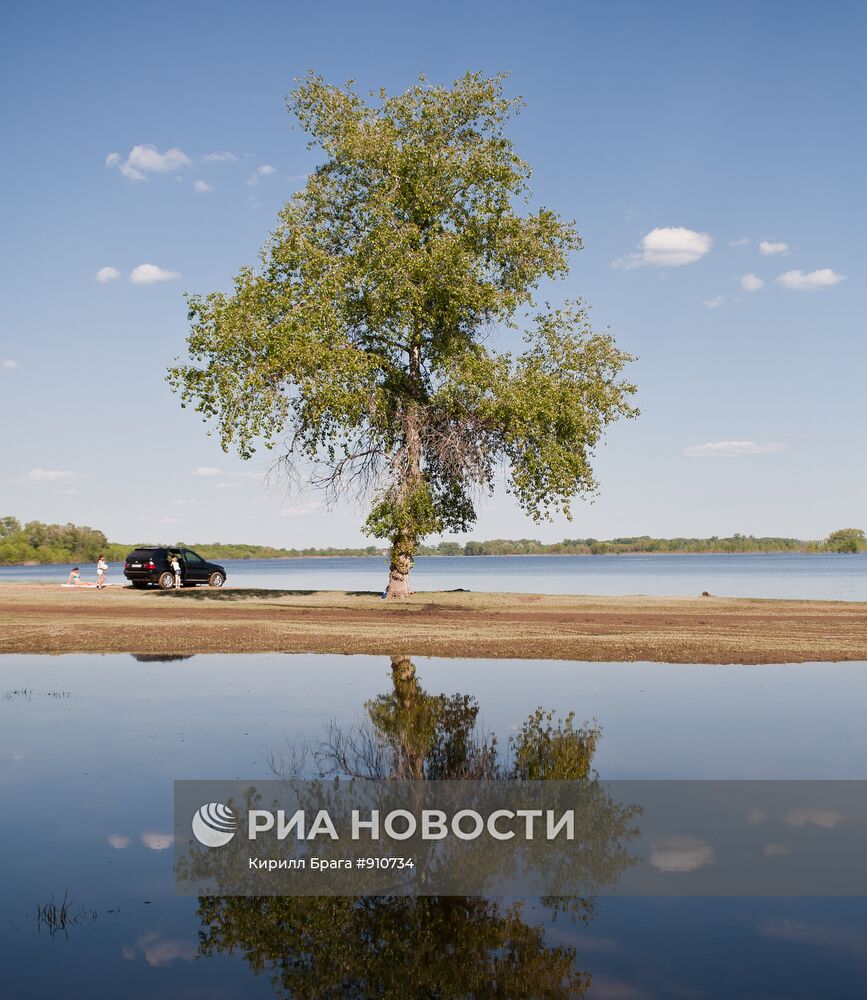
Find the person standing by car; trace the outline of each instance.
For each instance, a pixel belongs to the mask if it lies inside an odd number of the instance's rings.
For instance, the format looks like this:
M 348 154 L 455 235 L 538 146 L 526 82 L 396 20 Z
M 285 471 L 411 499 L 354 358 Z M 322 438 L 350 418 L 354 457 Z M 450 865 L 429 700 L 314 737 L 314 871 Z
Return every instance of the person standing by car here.
M 180 567 L 181 586 L 185 588 L 206 584 L 211 587 L 221 587 L 226 581 L 226 568 L 222 565 L 206 561 L 194 551 L 178 546 L 140 546 L 126 556 L 123 572 L 134 588 L 141 589 L 154 585 L 165 591 L 175 589 L 175 573 L 171 566 L 172 558 L 176 557 Z
M 97 589 L 104 589 L 106 585 L 106 574 L 108 570 L 108 565 L 103 554 L 100 554 L 97 562 Z
M 170 565 L 171 569 L 174 575 L 174 586 L 177 591 L 181 588 L 181 568 L 178 554 L 174 552 L 171 554 Z

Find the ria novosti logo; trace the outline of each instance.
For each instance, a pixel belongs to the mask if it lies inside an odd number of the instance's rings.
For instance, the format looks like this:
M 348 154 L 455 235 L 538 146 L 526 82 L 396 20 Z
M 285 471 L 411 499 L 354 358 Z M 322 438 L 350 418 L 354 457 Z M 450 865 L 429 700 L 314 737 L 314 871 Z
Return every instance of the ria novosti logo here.
M 233 839 L 237 826 L 237 819 L 232 809 L 222 803 L 212 802 L 200 807 L 194 815 L 192 822 L 192 831 L 197 840 L 204 846 L 211 848 L 225 846 Z

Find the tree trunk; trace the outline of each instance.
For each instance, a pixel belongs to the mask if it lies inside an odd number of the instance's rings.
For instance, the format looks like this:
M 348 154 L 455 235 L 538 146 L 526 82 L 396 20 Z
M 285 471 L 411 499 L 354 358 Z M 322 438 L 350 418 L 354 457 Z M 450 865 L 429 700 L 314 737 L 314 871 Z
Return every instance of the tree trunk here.
M 391 663 L 394 692 L 400 707 L 400 712 L 396 717 L 402 720 L 405 728 L 399 734 L 400 751 L 396 756 L 392 770 L 394 777 L 421 780 L 425 778 L 424 767 L 427 749 L 419 743 L 419 733 L 415 721 L 418 710 L 421 692 L 414 665 L 408 656 L 391 656 Z
M 421 445 L 419 429 L 418 401 L 416 396 L 407 402 L 403 415 L 403 432 L 404 462 L 399 493 L 404 499 L 413 497 L 421 482 Z M 411 528 L 402 527 L 392 540 L 388 587 L 385 594 L 389 598 L 407 597 L 411 594 L 409 579 L 418 540 L 417 532 Z M 417 330 L 408 353 L 408 369 L 410 384 L 419 391 L 421 352 Z
M 410 596 L 409 577 L 413 562 L 413 557 L 416 545 L 415 539 L 404 533 L 399 533 L 393 541 L 390 558 L 389 579 L 386 597 L 393 598 Z

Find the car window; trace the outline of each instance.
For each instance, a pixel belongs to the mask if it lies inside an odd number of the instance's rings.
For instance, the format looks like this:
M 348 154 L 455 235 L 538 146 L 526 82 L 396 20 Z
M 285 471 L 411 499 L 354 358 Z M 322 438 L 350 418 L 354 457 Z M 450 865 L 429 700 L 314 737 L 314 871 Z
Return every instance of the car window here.
M 192 551 L 184 549 L 182 551 L 184 555 L 188 562 L 194 563 L 201 562 L 205 562 L 202 558 Z

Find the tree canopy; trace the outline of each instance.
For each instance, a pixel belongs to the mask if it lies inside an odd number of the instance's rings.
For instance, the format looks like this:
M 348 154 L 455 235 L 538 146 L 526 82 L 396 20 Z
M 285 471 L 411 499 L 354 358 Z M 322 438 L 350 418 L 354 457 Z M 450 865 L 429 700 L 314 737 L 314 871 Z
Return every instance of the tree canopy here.
M 845 528 L 832 532 L 826 541 L 826 546 L 831 552 L 846 553 L 855 553 L 867 550 L 867 537 L 863 529 Z
M 128 550 L 127 546 L 109 544 L 103 532 L 89 527 L 72 524 L 47 524 L 37 521 L 22 524 L 14 516 L 0 517 L 0 565 L 31 562 L 48 563 L 95 562 L 101 553 L 110 559 L 121 559 Z
M 598 489 L 590 460 L 609 422 L 637 414 L 629 399 L 636 388 L 621 376 L 630 358 L 607 333 L 594 332 L 580 299 L 555 308 L 535 303 L 539 283 L 566 275 L 570 254 L 582 246 L 573 224 L 546 208 L 530 209 L 527 165 L 516 153 L 504 127 L 522 102 L 504 95 L 504 78 L 469 73 L 450 86 L 433 86 L 424 79 L 395 97 L 382 92 L 365 101 L 350 84 L 339 88 L 310 73 L 293 91 L 287 104 L 326 159 L 282 210 L 257 268 L 242 267 L 231 291 L 189 296 L 189 362 L 170 369 L 169 380 L 183 400 L 216 425 L 223 446 L 249 458 L 259 445 L 280 449 L 287 468 L 336 497 L 351 492 L 373 499 L 365 530 L 392 543 L 389 594 L 408 594 L 408 575 L 419 540 L 432 533 L 465 531 L 475 520 L 475 499 L 492 488 L 497 470 L 505 468 L 508 488 L 526 513 L 538 521 L 559 510 L 569 516 L 571 502 Z M 508 328 L 521 329 L 526 346 L 517 354 L 495 344 Z

